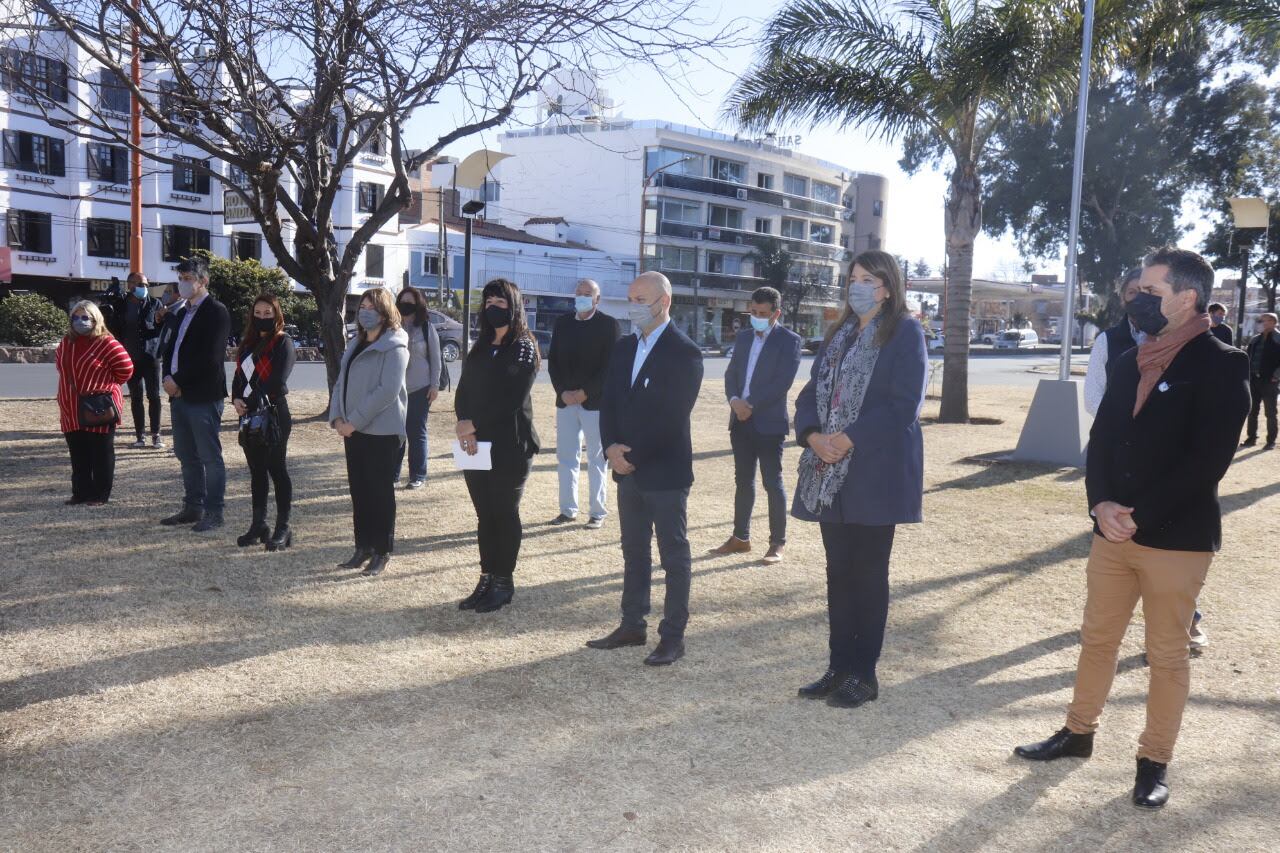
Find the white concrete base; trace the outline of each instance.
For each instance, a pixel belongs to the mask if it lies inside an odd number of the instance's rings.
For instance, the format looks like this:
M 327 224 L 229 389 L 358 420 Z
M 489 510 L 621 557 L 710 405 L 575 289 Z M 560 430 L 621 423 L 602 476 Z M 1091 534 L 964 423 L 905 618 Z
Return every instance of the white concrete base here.
M 1084 467 L 1086 458 L 1086 450 L 1092 419 L 1084 408 L 1082 383 L 1072 380 L 1046 380 L 1039 383 L 1016 449 L 1011 457 L 1012 461 L 1044 463 L 1070 467 Z

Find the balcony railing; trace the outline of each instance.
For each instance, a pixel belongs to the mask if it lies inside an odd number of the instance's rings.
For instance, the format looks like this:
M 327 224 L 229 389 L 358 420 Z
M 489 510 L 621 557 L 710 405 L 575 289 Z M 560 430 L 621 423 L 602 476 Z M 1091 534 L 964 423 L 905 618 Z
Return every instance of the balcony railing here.
M 748 248 L 763 248 L 771 241 L 777 241 L 791 254 L 831 261 L 838 261 L 845 251 L 834 244 L 823 244 L 778 237 L 755 232 L 716 226 L 704 226 L 665 221 L 658 223 L 658 235 L 682 239 L 744 246 Z
M 842 219 L 843 207 L 774 191 L 757 188 L 731 182 L 667 172 L 660 172 L 653 176 L 653 186 L 712 195 L 734 200 L 761 203 L 792 211 L 833 219 Z

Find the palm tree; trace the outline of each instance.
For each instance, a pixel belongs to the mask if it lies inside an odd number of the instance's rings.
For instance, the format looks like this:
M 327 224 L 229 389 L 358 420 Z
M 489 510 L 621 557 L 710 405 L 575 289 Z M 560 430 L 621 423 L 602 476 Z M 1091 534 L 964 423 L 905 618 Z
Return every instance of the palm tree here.
M 736 82 L 726 101 L 725 113 L 745 130 L 764 131 L 786 122 L 832 123 L 841 128 L 865 128 L 904 145 L 903 166 L 910 172 L 929 162 L 950 164 L 950 182 L 944 205 L 949 273 L 945 319 L 945 360 L 940 421 L 968 422 L 967 368 L 974 241 L 981 229 L 983 174 L 994 136 L 1007 121 L 1039 121 L 1071 105 L 1077 92 L 1084 0 L 897 0 L 792 0 L 767 23 L 758 62 Z M 1187 4 L 1171 0 L 1096 0 L 1095 59 L 1101 75 L 1124 52 L 1149 43 L 1136 35 L 1158 31 L 1172 37 Z

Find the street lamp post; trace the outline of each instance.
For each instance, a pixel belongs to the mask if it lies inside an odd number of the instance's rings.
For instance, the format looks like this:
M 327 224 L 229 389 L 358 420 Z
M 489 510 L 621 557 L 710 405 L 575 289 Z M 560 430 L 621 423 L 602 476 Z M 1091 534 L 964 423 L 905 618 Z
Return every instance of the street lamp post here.
M 1244 346 L 1244 328 L 1247 293 L 1247 281 L 1249 266 L 1249 246 L 1253 235 L 1259 230 L 1265 231 L 1269 228 L 1270 210 L 1265 200 L 1257 197 L 1236 197 L 1229 200 L 1233 223 L 1233 227 L 1236 232 L 1251 232 L 1246 239 L 1240 239 L 1241 270 L 1237 311 L 1237 346 Z
M 471 323 L 471 278 L 472 256 L 473 224 L 476 217 L 485 208 L 485 201 L 472 200 L 462 205 L 462 213 L 465 221 L 463 289 L 463 322 L 464 328 L 462 344 L 462 354 L 464 359 L 469 350 Z

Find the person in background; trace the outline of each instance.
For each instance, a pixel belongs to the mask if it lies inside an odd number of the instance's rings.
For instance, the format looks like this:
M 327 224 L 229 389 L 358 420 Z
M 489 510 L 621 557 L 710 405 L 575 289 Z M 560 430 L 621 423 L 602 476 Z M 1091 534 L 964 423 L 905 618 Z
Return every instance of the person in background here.
M 120 383 L 128 381 L 133 372 L 133 365 L 126 349 L 107 329 L 105 318 L 94 303 L 82 300 L 73 306 L 69 319 L 70 329 L 56 347 L 55 362 L 58 378 L 57 398 L 61 428 L 68 446 L 71 463 L 71 497 L 64 503 L 100 506 L 108 502 L 112 491 L 114 472 L 114 423 L 93 426 L 81 423 L 81 399 L 87 395 L 109 394 L 119 414 L 123 405 Z
M 261 541 L 269 552 L 286 548 L 293 542 L 290 524 L 292 497 L 292 482 L 287 467 L 287 445 L 292 427 L 291 413 L 287 402 L 288 388 L 287 383 L 296 362 L 296 352 L 293 340 L 284 332 L 285 318 L 279 301 L 274 295 L 264 294 L 256 298 L 248 316 L 236 356 L 237 367 L 233 376 L 232 401 L 238 416 L 243 417 L 271 405 L 274 409 L 279 431 L 270 445 L 242 443 L 251 478 L 252 520 L 249 530 L 237 539 L 237 546 L 245 547 Z M 269 481 L 275 488 L 276 514 L 274 529 L 269 529 L 266 522 Z
M 1210 332 L 1221 341 L 1229 346 L 1234 346 L 1234 333 L 1232 329 L 1225 321 L 1227 311 L 1223 304 L 1215 302 L 1207 306 L 1211 324 Z
M 761 287 L 752 294 L 750 308 L 750 327 L 739 332 L 735 340 L 732 357 L 725 374 L 725 393 L 730 405 L 729 433 L 735 461 L 735 482 L 734 529 L 729 539 L 710 553 L 722 555 L 749 552 L 751 516 L 754 507 L 757 464 L 767 496 L 770 535 L 768 548 L 761 561 L 766 565 L 781 562 L 786 539 L 787 505 L 782 473 L 783 446 L 790 426 L 786 400 L 801 361 L 801 337 L 781 325 L 781 295 L 775 288 Z
M 578 513 L 578 490 L 581 446 L 585 437 L 590 501 L 587 528 L 600 529 L 607 514 L 607 466 L 600 437 L 600 404 L 610 355 L 620 335 L 619 322 L 598 309 L 600 290 L 596 282 L 585 278 L 576 285 L 574 313 L 561 316 L 555 323 L 548 360 L 548 371 L 556 396 L 557 459 L 559 478 L 559 514 L 551 523 L 562 524 L 574 521 Z
M 1140 737 L 1132 803 L 1141 808 L 1156 809 L 1168 802 L 1167 765 L 1171 761 L 1190 687 L 1189 632 L 1196 600 L 1221 539 L 1221 512 L 1217 489 L 1231 462 L 1249 405 L 1249 357 L 1212 336 L 1205 303 L 1214 283 L 1214 269 L 1197 253 L 1166 245 L 1147 256 L 1130 315 L 1147 340 L 1118 358 L 1090 435 L 1086 473 L 1089 514 L 1094 521 L 1094 536 L 1086 570 L 1087 588 L 1073 698 L 1067 710 L 1065 726 L 1044 741 L 1014 749 L 1018 757 L 1038 761 L 1091 756 L 1094 736 L 1115 676 L 1119 649 L 1137 602 L 1142 601 L 1150 677 L 1145 728 Z
M 1280 334 L 1277 330 L 1277 314 L 1265 313 L 1259 316 L 1257 323 L 1257 333 L 1246 346 L 1250 364 L 1250 384 L 1252 401 L 1247 423 L 1246 439 L 1241 446 L 1254 447 L 1257 441 L 1260 410 L 1265 412 L 1267 429 L 1264 450 L 1274 450 L 1277 438 L 1277 398 L 1280 391 Z
M 539 438 L 533 424 L 531 391 L 540 363 L 537 343 L 529 331 L 518 286 L 504 279 L 494 279 L 483 287 L 478 339 L 466 358 L 455 395 L 456 436 L 463 451 L 474 456 L 481 441 L 490 442 L 491 470 L 465 470 L 464 477 L 477 517 L 477 541 L 480 559 L 480 576 L 474 591 L 459 603 L 459 609 L 484 613 L 499 610 L 514 598 L 513 576 L 522 540 L 520 504 L 534 455 L 539 451 Z
M 883 646 L 889 603 L 889 565 L 897 525 L 922 522 L 923 449 L 919 415 L 924 400 L 928 362 L 923 328 L 908 312 L 901 266 L 891 254 L 875 250 L 860 254 L 852 261 L 846 307 L 840 319 L 831 327 L 814 360 L 810 378 L 796 401 L 795 430 L 802 451 L 793 513 L 797 519 L 819 523 L 826 556 L 830 656 L 828 668 L 818 680 L 799 689 L 800 697 L 825 700 L 834 707 L 854 708 L 879 697 L 877 664 Z
M 1106 330 L 1095 339 L 1091 351 L 1083 391 L 1085 407 L 1091 416 L 1096 415 L 1106 389 L 1109 363 L 1129 349 L 1141 343 L 1146 337 L 1134 324 L 1127 312 L 1118 323 Z M 1143 268 L 1139 266 L 1129 269 L 1120 282 L 1121 303 L 1126 310 L 1138 292 L 1138 282 Z
M 144 429 L 147 425 L 144 414 L 149 415 L 151 445 L 158 449 L 165 447 L 161 435 L 160 366 L 157 358 L 161 323 L 157 316 L 162 302 L 149 294 L 146 276 L 139 273 L 130 273 L 127 280 L 128 292 L 122 301 L 118 314 L 117 337 L 125 347 L 134 365 L 134 372 L 128 383 L 131 410 L 136 439 L 133 446 L 137 448 L 145 448 Z M 144 411 L 144 391 L 146 407 Z
M 209 270 L 206 258 L 198 257 L 181 261 L 177 266 L 179 294 L 186 303 L 177 317 L 175 335 L 162 354 L 163 386 L 169 397 L 174 450 L 181 464 L 184 493 L 183 509 L 160 522 L 169 526 L 190 524 L 194 532 L 207 532 L 222 526 L 225 491 L 225 469 L 219 432 L 227 390 L 225 364 L 230 321 L 228 310 L 208 293 Z
M 409 340 L 390 292 L 383 287 L 366 291 L 357 310 L 358 333 L 347 345 L 332 393 L 328 421 L 343 439 L 352 508 L 355 548 L 352 557 L 338 566 L 351 569 L 363 568 L 364 576 L 376 576 L 386 569 L 393 551 L 396 514 L 395 487 L 396 469 L 402 460 L 408 397 L 405 378 L 409 362 Z
M 431 406 L 437 398 L 442 364 L 439 334 L 431 322 L 426 299 L 418 289 L 406 285 L 397 297 L 397 305 L 404 331 L 408 334 L 410 358 L 406 376 L 406 386 L 408 394 L 406 425 L 409 478 L 406 489 L 419 489 L 425 484 L 428 466 L 428 416 Z M 397 464 L 395 482 L 399 481 L 401 462 Z
M 624 570 L 620 625 L 608 635 L 587 642 L 588 648 L 607 649 L 646 645 L 652 570 L 652 541 L 656 532 L 666 588 L 663 619 L 659 626 L 659 643 L 643 662 L 649 666 L 671 665 L 684 656 L 691 581 L 691 556 L 687 533 L 687 501 L 694 478 L 690 417 L 701 387 L 703 367 L 701 350 L 671 322 L 672 287 L 668 278 L 653 271 L 639 275 L 629 286 L 628 315 L 636 334 L 621 338 L 614 348 L 604 386 L 601 413 L 601 436 L 617 488 Z

